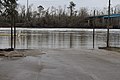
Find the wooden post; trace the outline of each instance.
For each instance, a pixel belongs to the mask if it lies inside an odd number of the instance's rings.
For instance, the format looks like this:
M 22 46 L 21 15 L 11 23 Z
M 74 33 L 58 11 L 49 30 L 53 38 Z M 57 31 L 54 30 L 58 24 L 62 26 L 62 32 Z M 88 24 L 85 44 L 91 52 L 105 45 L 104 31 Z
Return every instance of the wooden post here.
M 14 50 L 16 47 L 16 33 L 15 20 L 15 4 L 11 4 L 11 50 Z M 14 29 L 14 35 L 13 32 L 13 27 Z M 13 49 L 13 44 L 14 44 L 14 48 Z M 14 39 L 14 43 L 13 42 Z
M 93 27 L 93 48 L 94 50 L 94 46 L 95 44 L 94 45 L 95 41 L 95 9 L 94 11 L 94 16 Z
M 110 21 L 110 10 L 111 0 L 109 0 L 109 4 L 108 11 L 108 20 L 107 33 L 107 47 L 111 47 L 109 45 L 109 33 Z
M 15 20 L 15 13 L 13 16 L 13 20 L 14 32 L 14 50 L 16 47 L 16 31 Z
M 12 15 L 11 17 L 11 51 L 13 48 L 13 30 L 12 19 Z
M 72 33 L 70 33 L 70 48 L 72 48 Z
M 11 11 L 11 46 L 11 50 L 15 50 L 13 48 L 13 11 Z M 11 10 L 12 10 L 12 4 L 11 6 Z

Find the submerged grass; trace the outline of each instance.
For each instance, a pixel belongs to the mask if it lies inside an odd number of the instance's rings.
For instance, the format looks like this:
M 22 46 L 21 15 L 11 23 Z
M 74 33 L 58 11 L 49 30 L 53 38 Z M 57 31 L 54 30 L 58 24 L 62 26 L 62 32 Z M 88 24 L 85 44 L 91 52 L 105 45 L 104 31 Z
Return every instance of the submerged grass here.
M 46 53 L 41 50 L 33 49 L 18 49 L 14 50 L 8 49 L 0 49 L 0 57 L 20 57 L 33 56 L 41 55 L 46 54 Z
M 99 47 L 99 49 L 102 49 L 112 51 L 119 52 L 120 54 L 120 47 Z
M 0 34 L 0 36 L 11 36 L 11 34 Z M 14 37 L 14 34 L 13 35 Z

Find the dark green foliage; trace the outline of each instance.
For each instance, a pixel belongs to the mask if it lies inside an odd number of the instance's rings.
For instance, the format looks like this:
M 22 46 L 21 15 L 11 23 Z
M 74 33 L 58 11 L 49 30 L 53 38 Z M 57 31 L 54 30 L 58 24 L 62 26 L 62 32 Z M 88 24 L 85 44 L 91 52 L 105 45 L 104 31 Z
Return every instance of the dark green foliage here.
M 15 9 L 17 6 L 17 0 L 0 0 L 0 7 L 2 7 L 0 11 L 1 11 L 1 18 L 2 16 L 4 20 L 3 21 L 11 22 L 11 17 L 16 16 L 18 13 L 16 9 Z M 5 16 L 5 17 L 4 18 L 4 16 Z

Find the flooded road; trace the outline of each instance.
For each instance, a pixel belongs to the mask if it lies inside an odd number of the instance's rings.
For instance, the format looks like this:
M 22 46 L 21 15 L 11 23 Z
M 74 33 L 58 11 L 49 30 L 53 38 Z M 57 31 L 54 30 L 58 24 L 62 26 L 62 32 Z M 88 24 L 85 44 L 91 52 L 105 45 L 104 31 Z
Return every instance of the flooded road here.
M 5 58 L 1 58 L 0 63 L 0 80 L 120 80 L 120 54 L 116 52 L 109 51 L 98 49 L 91 50 L 85 49 L 46 49 L 46 54 L 42 55 L 30 56 L 19 58 L 12 57 L 11 59 Z M 39 50 L 35 50 L 35 51 L 33 54 L 37 52 L 39 52 Z
M 80 49 L 84 48 L 88 49 L 92 49 L 93 41 L 93 34 L 92 29 L 44 29 L 28 28 L 17 28 L 17 39 L 16 44 L 17 49 L 39 49 L 46 48 L 50 49 L 61 48 L 80 48 Z M 107 30 L 105 29 L 96 29 L 95 36 L 95 48 L 101 47 L 105 47 L 106 45 Z M 0 48 L 10 48 L 10 40 L 11 42 L 10 35 L 10 29 L 6 28 L 0 28 Z M 116 29 L 111 29 L 110 32 L 110 46 L 115 47 L 120 47 L 120 30 Z

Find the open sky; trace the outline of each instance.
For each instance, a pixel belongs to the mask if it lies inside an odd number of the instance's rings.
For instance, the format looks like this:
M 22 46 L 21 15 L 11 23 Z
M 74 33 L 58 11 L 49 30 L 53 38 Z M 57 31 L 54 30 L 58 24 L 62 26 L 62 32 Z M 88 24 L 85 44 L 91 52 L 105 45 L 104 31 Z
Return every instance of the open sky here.
M 72 0 L 76 5 L 76 8 L 79 9 L 81 7 L 96 8 L 101 8 L 109 6 L 108 5 L 108 0 Z M 45 8 L 47 8 L 53 6 L 57 7 L 61 5 L 62 6 L 66 5 L 67 7 L 69 4 L 69 3 L 71 0 L 29 0 L 29 4 L 33 4 L 34 7 L 36 7 L 40 5 L 41 5 Z M 111 5 L 114 6 L 118 4 L 120 4 L 120 0 L 111 0 Z M 18 0 L 18 3 L 21 4 L 26 5 L 27 4 L 27 0 Z

